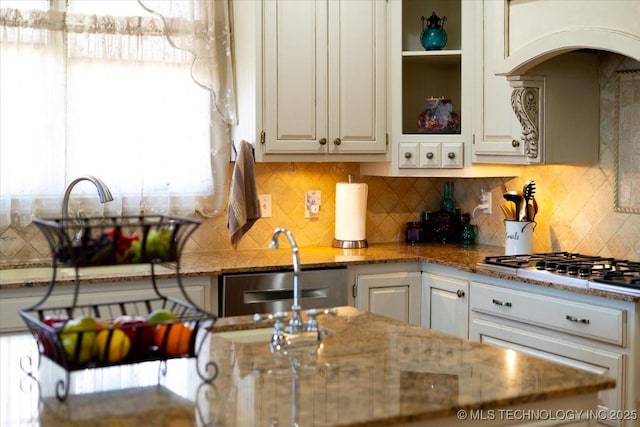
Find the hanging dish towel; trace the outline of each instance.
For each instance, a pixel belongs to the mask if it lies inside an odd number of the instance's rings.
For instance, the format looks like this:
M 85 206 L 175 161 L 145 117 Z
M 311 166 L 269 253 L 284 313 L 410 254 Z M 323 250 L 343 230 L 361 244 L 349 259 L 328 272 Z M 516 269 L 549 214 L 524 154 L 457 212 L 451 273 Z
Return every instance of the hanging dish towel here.
M 256 184 L 253 152 L 251 144 L 244 140 L 242 140 L 237 151 L 237 156 L 233 171 L 230 188 L 228 210 L 228 229 L 230 240 L 235 249 L 238 243 L 242 237 L 260 217 L 260 210 L 259 201 Z

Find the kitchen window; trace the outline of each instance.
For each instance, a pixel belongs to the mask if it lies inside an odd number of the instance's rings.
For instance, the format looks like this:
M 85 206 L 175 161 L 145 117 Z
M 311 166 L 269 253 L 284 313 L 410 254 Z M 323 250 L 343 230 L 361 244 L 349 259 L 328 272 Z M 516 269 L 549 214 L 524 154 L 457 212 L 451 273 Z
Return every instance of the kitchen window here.
M 56 217 L 61 215 L 61 200 L 66 184 L 79 176 L 89 174 L 99 177 L 109 186 L 115 197 L 115 201 L 100 205 L 91 184 L 78 185 L 70 204 L 71 210 L 90 216 L 150 213 L 192 214 L 197 211 L 206 216 L 216 216 L 223 207 L 231 125 L 235 119 L 228 2 L 196 0 L 113 1 L 91 0 L 0 0 L 0 199 L 0 226 L 27 226 L 32 216 Z

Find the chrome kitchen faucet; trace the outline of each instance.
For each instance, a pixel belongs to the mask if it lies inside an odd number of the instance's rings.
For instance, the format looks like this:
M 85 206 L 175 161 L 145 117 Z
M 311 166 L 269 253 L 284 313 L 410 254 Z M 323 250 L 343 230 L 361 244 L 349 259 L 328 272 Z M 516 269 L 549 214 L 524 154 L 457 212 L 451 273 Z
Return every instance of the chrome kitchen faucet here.
M 99 199 L 102 204 L 113 200 L 113 197 L 109 189 L 105 183 L 97 177 L 91 175 L 87 175 L 76 178 L 67 187 L 63 198 L 61 224 L 64 226 L 65 219 L 68 215 L 68 208 L 71 191 L 76 184 L 82 181 L 89 181 L 94 184 L 97 190 Z
M 296 242 L 291 232 L 287 229 L 279 227 L 275 229 L 270 245 L 271 249 L 279 249 L 278 238 L 281 233 L 284 233 L 288 240 L 292 250 L 293 262 L 293 304 L 291 308 L 292 312 L 292 317 L 289 323 L 290 331 L 291 334 L 302 332 L 304 326 L 300 315 L 301 307 L 299 301 L 299 296 L 300 292 L 299 285 L 300 267 L 299 250 Z
M 289 322 L 289 330 L 286 331 L 282 321 L 288 317 L 286 313 L 280 312 L 263 316 L 256 313 L 254 316 L 254 321 L 258 322 L 262 320 L 275 320 L 274 329 L 270 344 L 273 352 L 279 350 L 287 346 L 293 345 L 297 343 L 316 342 L 322 339 L 322 329 L 318 326 L 317 316 L 322 314 L 327 315 L 336 315 L 338 311 L 334 308 L 326 309 L 312 309 L 305 311 L 309 319 L 307 323 L 302 320 L 300 300 L 300 267 L 299 250 L 296 242 L 292 234 L 288 229 L 282 228 L 276 228 L 269 246 L 273 249 L 279 248 L 278 239 L 280 234 L 284 233 L 287 238 L 292 249 L 293 263 L 293 304 L 291 308 L 292 316 Z

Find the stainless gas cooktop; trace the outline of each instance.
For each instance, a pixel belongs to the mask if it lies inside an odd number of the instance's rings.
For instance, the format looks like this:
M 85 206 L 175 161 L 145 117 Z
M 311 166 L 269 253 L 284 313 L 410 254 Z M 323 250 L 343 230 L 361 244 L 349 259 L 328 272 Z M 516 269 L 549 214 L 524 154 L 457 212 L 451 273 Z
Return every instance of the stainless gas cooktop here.
M 583 255 L 578 253 L 560 252 L 552 252 L 527 255 L 511 255 L 486 257 L 480 265 L 486 269 L 513 273 L 519 277 L 533 279 L 562 285 L 604 290 L 626 294 L 640 296 L 640 262 L 635 262 L 604 257 Z

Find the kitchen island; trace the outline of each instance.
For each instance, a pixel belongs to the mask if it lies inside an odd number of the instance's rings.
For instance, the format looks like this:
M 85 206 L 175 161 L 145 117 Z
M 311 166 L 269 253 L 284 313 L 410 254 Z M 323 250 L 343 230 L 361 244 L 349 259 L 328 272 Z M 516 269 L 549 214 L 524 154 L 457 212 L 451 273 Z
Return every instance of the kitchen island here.
M 386 318 L 350 307 L 339 307 L 337 316 L 320 316 L 319 323 L 328 332 L 322 342 L 315 342 L 273 354 L 265 340 L 268 335 L 245 331 L 257 327 L 249 317 L 219 319 L 198 359 L 169 360 L 165 376 L 157 362 L 81 371 L 72 374 L 70 395 L 65 402 L 56 401 L 53 390 L 62 371 L 44 358 L 33 379 L 24 372 L 37 363 L 34 339 L 27 335 L 5 335 L 0 337 L 1 396 L 0 425 L 57 426 L 187 426 L 194 425 L 227 426 L 288 426 L 295 422 L 300 426 L 374 426 L 479 424 L 483 426 L 517 424 L 546 420 L 552 425 L 577 421 L 580 416 L 596 420 L 596 392 L 616 386 L 609 378 L 528 357 L 509 350 L 499 349 Z M 205 364 L 209 359 L 217 364 L 220 373 L 212 383 L 204 383 L 195 372 L 195 363 Z

